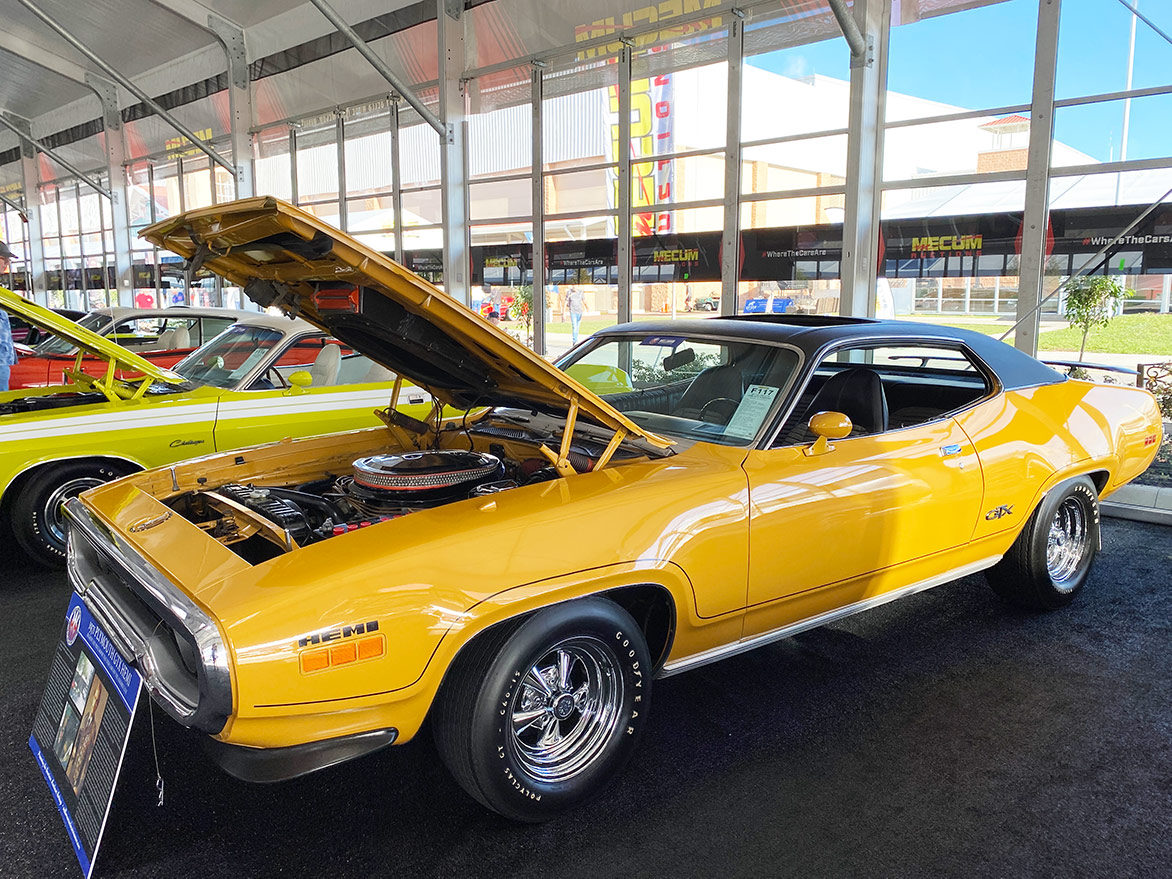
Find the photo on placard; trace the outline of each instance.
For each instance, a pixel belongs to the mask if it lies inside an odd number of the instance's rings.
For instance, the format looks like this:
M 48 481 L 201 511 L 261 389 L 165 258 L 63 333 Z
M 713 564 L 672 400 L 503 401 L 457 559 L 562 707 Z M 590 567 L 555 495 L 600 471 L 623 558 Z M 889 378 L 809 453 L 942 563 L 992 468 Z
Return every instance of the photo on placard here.
M 59 762 L 63 765 L 68 761 L 72 752 L 80 721 L 80 716 L 70 703 L 66 701 L 54 743 L 54 751 Z
M 75 746 L 66 769 L 66 775 L 76 794 L 80 794 L 85 775 L 108 700 L 107 690 L 100 680 L 95 679 L 82 716 Z
M 83 650 L 78 659 L 69 692 L 70 698 L 79 712 L 83 711 L 88 697 L 90 685 L 94 675 L 94 666 Z

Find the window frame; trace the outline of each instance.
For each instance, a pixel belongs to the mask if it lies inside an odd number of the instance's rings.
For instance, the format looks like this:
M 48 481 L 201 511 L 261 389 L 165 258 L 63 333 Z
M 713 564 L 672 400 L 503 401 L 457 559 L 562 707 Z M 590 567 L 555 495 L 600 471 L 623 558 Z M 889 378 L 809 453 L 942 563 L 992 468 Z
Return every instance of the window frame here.
M 776 400 L 753 438 L 743 445 L 708 443 L 707 439 L 672 437 L 675 443 L 704 443 L 748 451 L 759 448 L 763 438 L 771 435 L 779 412 L 789 407 L 792 401 L 796 401 L 794 394 L 807 363 L 807 352 L 800 346 L 788 341 L 709 333 L 653 333 L 649 331 L 628 330 L 620 332 L 598 331 L 586 340 L 581 351 L 575 348 L 568 351 L 553 364 L 561 371 L 571 364 L 564 364 L 570 355 L 576 353 L 579 360 L 610 340 L 634 340 L 654 335 L 680 335 L 690 341 L 707 342 L 723 345 L 734 343 L 753 344 L 783 348 L 793 352 L 797 358 L 795 366 L 784 387 L 780 389 Z
M 817 350 L 809 359 L 810 366 L 780 414 L 767 433 L 768 440 L 759 447 L 766 451 L 802 447 L 809 443 L 778 444 L 778 439 L 820 366 L 827 358 L 844 350 L 864 348 L 922 346 L 947 349 L 963 353 L 985 380 L 987 387 L 986 393 L 967 404 L 942 413 L 937 417 L 914 425 L 891 428 L 881 433 L 845 438 L 835 442 L 845 442 L 856 439 L 869 439 L 915 429 L 949 419 L 999 396 L 1003 391 L 1003 385 L 996 373 L 966 341 L 957 338 L 913 335 L 901 336 L 854 337 L 828 343 Z

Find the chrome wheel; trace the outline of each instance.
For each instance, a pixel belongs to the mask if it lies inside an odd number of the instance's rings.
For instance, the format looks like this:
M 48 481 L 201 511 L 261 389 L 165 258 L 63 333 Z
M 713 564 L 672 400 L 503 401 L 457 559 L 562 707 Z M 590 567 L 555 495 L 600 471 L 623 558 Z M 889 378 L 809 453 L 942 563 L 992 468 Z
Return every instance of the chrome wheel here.
M 1073 580 L 1085 556 L 1090 535 L 1085 508 L 1077 497 L 1067 497 L 1060 505 L 1051 523 L 1047 543 L 1046 558 L 1047 570 L 1056 588 L 1063 590 L 1073 587 Z
M 565 781 L 582 771 L 602 752 L 617 728 L 623 702 L 623 683 L 614 654 L 603 642 L 591 637 L 573 637 L 560 642 L 548 650 L 525 675 L 512 702 L 509 738 L 519 763 L 534 779 L 545 782 Z
M 93 476 L 73 478 L 56 487 L 47 497 L 44 507 L 44 529 L 49 537 L 63 547 L 66 540 L 66 528 L 62 508 L 64 502 L 92 488 L 104 484 L 106 480 Z

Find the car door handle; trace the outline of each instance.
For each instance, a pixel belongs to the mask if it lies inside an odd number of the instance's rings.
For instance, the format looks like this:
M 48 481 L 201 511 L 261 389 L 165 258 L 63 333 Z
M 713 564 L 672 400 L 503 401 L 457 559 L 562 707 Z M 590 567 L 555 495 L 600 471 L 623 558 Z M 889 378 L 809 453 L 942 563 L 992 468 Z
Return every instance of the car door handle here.
M 957 443 L 958 444 L 950 444 L 940 447 L 940 453 L 941 457 L 945 458 L 957 456 L 962 452 L 962 445 Z

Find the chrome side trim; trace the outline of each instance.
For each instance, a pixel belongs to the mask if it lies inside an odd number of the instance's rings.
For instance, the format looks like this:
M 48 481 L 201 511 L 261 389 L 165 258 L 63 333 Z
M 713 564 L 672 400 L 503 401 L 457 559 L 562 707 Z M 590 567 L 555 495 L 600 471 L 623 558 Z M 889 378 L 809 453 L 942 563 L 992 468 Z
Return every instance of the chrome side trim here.
M 93 516 L 78 498 L 72 498 L 62 507 L 70 525 L 67 549 L 67 570 L 72 586 L 104 625 L 127 660 L 138 666 L 149 692 L 172 717 L 184 725 L 212 733 L 219 732 L 233 708 L 228 649 L 217 624 L 195 602 L 141 556 L 128 542 Z M 160 649 L 160 633 L 143 630 L 142 621 L 136 621 L 134 608 L 123 608 L 113 589 L 102 583 L 100 570 L 84 570 L 88 566 L 77 545 L 83 539 L 125 579 L 125 585 L 154 612 L 178 632 L 185 633 L 198 658 L 198 698 L 191 698 L 163 674 L 164 656 Z
M 1001 560 L 1002 555 L 996 555 L 951 570 L 939 575 L 869 598 L 804 619 L 771 631 L 666 663 L 658 677 L 667 677 L 746 652 L 791 636 L 850 616 L 981 571 L 991 567 Z

